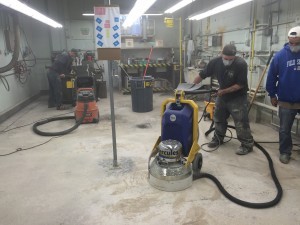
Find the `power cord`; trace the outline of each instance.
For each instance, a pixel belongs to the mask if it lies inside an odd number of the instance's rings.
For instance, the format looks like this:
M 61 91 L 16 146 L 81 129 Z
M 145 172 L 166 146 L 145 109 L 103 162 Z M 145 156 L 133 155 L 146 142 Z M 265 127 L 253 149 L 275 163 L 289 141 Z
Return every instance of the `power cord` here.
M 5 130 L 11 126 L 15 123 L 21 118 L 32 110 L 36 108 L 40 103 L 38 101 L 38 103 L 34 105 L 27 110 L 18 117 L 10 124 L 4 128 L 4 129 L 0 131 L 0 134 L 5 131 Z
M 48 140 L 40 144 L 35 145 L 30 147 L 24 148 L 18 148 L 14 151 L 9 153 L 0 155 L 0 157 L 2 157 L 14 154 L 18 152 L 32 149 L 43 145 L 49 142 L 55 138 L 58 138 L 62 136 L 55 136 L 53 137 L 52 137 Z M 41 121 L 45 120 L 45 118 L 31 123 L 16 127 L 12 128 L 7 130 L 7 128 L 14 124 L 19 118 L 16 120 L 4 129 L 5 130 L 0 131 L 0 135 L 15 129 L 18 129 L 26 126 L 31 125 L 39 121 Z M 49 118 L 56 118 L 58 116 L 68 114 L 73 112 L 69 112 L 61 114 L 51 117 Z
M 209 105 L 211 101 L 212 96 L 210 93 L 208 103 L 206 105 L 203 110 L 203 112 L 198 122 L 198 124 L 200 123 L 204 116 L 207 108 Z M 207 143 L 205 143 L 200 146 L 201 150 L 205 151 L 206 152 L 211 152 L 215 151 L 219 148 L 220 144 L 216 147 L 210 150 L 204 149 L 203 146 L 205 146 L 209 144 L 209 142 Z M 227 142 L 231 141 L 233 135 L 232 134 L 231 130 L 228 129 L 228 130 L 231 134 L 231 137 L 229 137 L 229 140 L 223 141 L 223 143 L 227 143 Z M 220 140 L 218 135 L 214 135 L 216 138 L 217 136 L 218 142 L 219 143 L 221 143 L 221 140 Z
M 16 127 L 12 128 L 7 130 L 7 128 L 14 124 L 19 118 L 5 128 L 3 128 L 5 129 L 0 131 L 0 135 L 4 133 L 8 132 L 12 130 L 21 128 L 27 126 L 31 125 L 37 122 L 45 120 L 45 119 L 54 118 L 58 116 L 64 115 L 72 113 L 74 113 L 74 111 L 70 112 L 66 112 L 68 113 L 59 114 L 48 118 L 43 118 L 36 121 L 32 122 L 31 123 Z
M 14 151 L 6 154 L 0 155 L 0 157 L 2 157 L 6 156 L 11 155 L 18 152 L 23 151 L 29 150 L 43 145 L 51 141 L 52 139 L 62 137 L 60 136 L 55 136 L 57 137 L 53 137 L 48 140 L 47 141 L 37 145 L 26 148 L 18 148 Z
M 221 144 L 220 144 L 214 148 L 213 148 L 210 150 L 208 150 L 202 147 L 207 145 L 211 142 L 207 142 L 209 143 L 205 143 L 200 146 L 201 150 L 202 150 L 206 152 L 212 152 L 217 150 Z M 226 137 L 230 139 L 224 141 L 223 139 L 223 144 L 228 142 L 232 140 L 232 139 L 236 139 L 233 136 L 232 131 L 229 129 L 226 130 L 229 131 L 231 135 L 230 136 L 226 136 L 225 134 L 224 138 Z M 218 140 L 218 143 L 221 143 L 221 141 L 218 135 L 217 134 L 216 136 L 214 132 L 214 138 L 215 136 Z

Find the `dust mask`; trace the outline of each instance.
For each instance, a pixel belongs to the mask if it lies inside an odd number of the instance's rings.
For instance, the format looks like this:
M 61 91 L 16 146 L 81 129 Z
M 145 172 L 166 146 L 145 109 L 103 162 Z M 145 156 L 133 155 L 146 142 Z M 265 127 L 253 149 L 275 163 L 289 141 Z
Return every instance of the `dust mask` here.
M 226 60 L 222 58 L 222 59 L 224 66 L 230 66 L 233 62 L 235 60 Z

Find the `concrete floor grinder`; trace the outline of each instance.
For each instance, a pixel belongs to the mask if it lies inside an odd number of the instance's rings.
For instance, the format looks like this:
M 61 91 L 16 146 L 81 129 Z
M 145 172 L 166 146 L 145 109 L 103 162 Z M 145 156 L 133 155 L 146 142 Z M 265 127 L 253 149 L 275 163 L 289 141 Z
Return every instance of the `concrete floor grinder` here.
M 198 143 L 199 136 L 198 123 L 198 107 L 194 100 L 185 100 L 185 94 L 200 94 L 218 92 L 212 89 L 208 90 L 202 89 L 200 85 L 190 84 L 185 83 L 179 85 L 175 91 L 175 97 L 167 99 L 163 102 L 161 107 L 162 123 L 161 135 L 157 140 L 148 159 L 148 180 L 150 185 L 160 190 L 167 191 L 180 191 L 192 186 L 192 181 L 202 178 L 208 178 L 214 182 L 225 197 L 231 201 L 239 205 L 250 208 L 268 208 L 274 206 L 279 203 L 283 192 L 282 188 L 276 176 L 272 160 L 270 156 L 265 149 L 256 142 L 253 144 L 260 150 L 261 150 L 268 160 L 270 171 L 277 190 L 277 194 L 273 200 L 265 202 L 261 202 L 255 203 L 242 200 L 235 197 L 228 193 L 217 178 L 210 174 L 201 172 L 202 162 L 202 155 L 199 151 L 200 147 Z M 210 103 L 208 102 L 205 107 L 204 112 Z M 215 130 L 211 127 L 209 132 Z
M 148 179 L 150 184 L 156 188 L 165 191 L 179 191 L 187 188 L 191 186 L 193 181 L 193 173 L 199 173 L 202 165 L 202 154 L 198 152 L 200 148 L 198 144 L 199 133 L 198 128 L 198 105 L 192 100 L 188 100 L 184 99 L 184 91 L 176 90 L 174 98 L 166 99 L 162 104 L 161 115 L 162 113 L 162 124 L 161 135 L 158 139 L 150 155 L 148 163 Z

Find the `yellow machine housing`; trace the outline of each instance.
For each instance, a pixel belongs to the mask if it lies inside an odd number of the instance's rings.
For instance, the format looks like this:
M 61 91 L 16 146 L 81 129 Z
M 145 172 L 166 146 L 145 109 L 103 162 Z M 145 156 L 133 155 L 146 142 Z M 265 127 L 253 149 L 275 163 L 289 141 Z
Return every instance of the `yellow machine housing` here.
M 212 120 L 213 120 L 214 111 L 215 107 L 215 103 L 214 102 L 210 102 L 204 101 L 206 108 L 207 115 L 211 121 Z

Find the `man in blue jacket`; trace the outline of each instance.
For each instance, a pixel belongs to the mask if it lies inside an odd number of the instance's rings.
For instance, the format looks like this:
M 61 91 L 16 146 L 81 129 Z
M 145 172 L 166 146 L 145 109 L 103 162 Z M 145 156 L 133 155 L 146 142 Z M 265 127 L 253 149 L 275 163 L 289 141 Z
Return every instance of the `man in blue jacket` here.
M 289 42 L 285 44 L 283 49 L 276 54 L 270 65 L 267 78 L 266 87 L 267 90 L 271 99 L 271 104 L 276 107 L 279 106 L 279 116 L 280 120 L 279 137 L 280 146 L 279 147 L 280 155 L 279 160 L 285 164 L 289 163 L 292 149 L 292 142 L 291 131 L 294 119 L 297 113 L 300 112 L 300 41 L 300 26 L 291 28 L 288 34 L 288 38 Z

